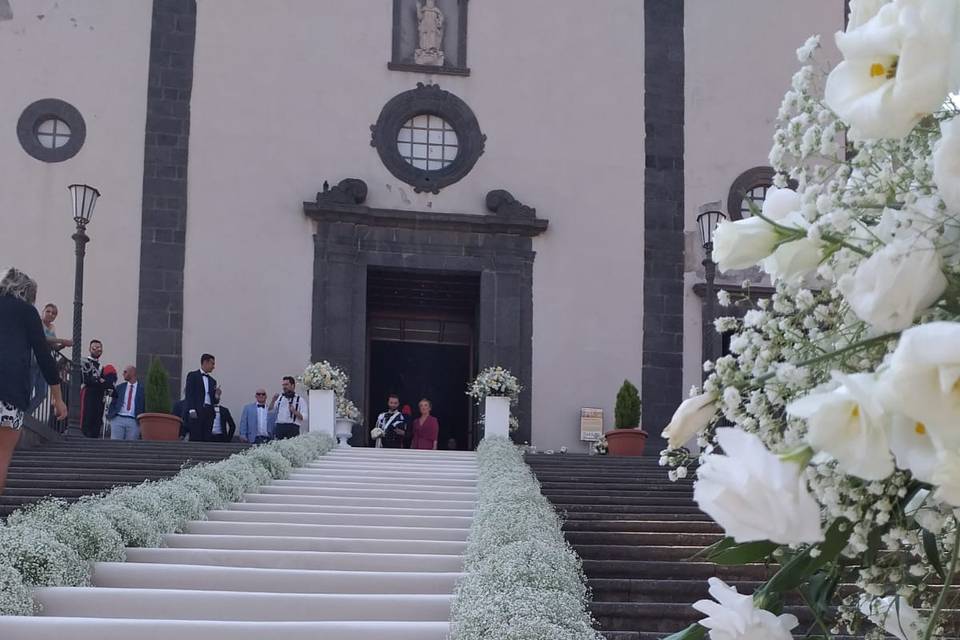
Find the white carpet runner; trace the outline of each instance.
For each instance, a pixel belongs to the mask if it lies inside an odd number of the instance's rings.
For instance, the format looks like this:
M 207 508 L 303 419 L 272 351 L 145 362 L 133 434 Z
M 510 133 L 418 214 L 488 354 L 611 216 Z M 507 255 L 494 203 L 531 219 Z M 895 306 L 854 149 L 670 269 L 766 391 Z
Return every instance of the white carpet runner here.
M 97 563 L 93 573 L 93 588 L 42 588 L 34 592 L 44 611 L 38 617 L 0 617 L 0 637 L 4 640 L 141 640 L 446 640 L 453 588 L 463 569 L 463 554 L 476 500 L 476 465 L 474 453 L 355 448 L 337 449 L 228 508 L 208 512 L 208 520 L 189 523 L 184 533 L 167 536 L 165 549 L 129 549 L 126 563 Z

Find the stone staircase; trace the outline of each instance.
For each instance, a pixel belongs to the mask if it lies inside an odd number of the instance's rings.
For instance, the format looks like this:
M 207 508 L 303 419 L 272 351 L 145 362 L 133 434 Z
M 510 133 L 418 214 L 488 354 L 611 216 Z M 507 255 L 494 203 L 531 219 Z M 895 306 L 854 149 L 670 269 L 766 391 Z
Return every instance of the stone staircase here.
M 702 615 L 691 608 L 693 601 L 707 597 L 707 578 L 716 575 L 748 593 L 767 575 L 765 567 L 727 568 L 691 558 L 704 547 L 722 538 L 722 530 L 697 508 L 692 499 L 692 481 L 684 480 L 672 484 L 654 457 L 624 458 L 602 456 L 536 454 L 525 457 L 542 484 L 543 493 L 566 518 L 566 537 L 580 555 L 593 595 L 592 612 L 605 636 L 611 640 L 650 640 L 663 638 L 697 621 Z
M 163 549 L 127 549 L 127 562 L 94 564 L 91 588 L 40 588 L 33 593 L 42 607 L 42 615 L 30 617 L 0 617 L 0 637 L 4 640 L 146 640 L 173 638 L 180 640 L 316 640 L 447 640 L 453 587 L 462 575 L 464 551 L 476 501 L 476 455 L 462 452 L 353 448 L 336 450 L 220 510 L 208 511 L 206 519 L 188 523 L 183 532 L 166 536 Z
M 0 497 L 0 517 L 4 517 L 17 508 L 49 496 L 73 500 L 85 495 L 99 493 L 118 485 L 137 484 L 148 479 L 154 480 L 172 477 L 184 466 L 204 462 L 221 460 L 249 446 L 244 444 L 226 443 L 209 443 L 94 440 L 80 437 L 50 442 L 34 448 L 18 449 L 14 454 L 8 476 L 6 491 Z

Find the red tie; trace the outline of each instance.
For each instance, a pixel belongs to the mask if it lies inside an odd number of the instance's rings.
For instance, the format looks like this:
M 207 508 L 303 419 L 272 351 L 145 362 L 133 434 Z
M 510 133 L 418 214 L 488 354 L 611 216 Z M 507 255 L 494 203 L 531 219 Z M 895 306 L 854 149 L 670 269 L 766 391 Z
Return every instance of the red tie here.
M 131 404 L 133 393 L 133 385 L 128 383 L 128 391 L 126 409 L 127 413 L 131 410 Z

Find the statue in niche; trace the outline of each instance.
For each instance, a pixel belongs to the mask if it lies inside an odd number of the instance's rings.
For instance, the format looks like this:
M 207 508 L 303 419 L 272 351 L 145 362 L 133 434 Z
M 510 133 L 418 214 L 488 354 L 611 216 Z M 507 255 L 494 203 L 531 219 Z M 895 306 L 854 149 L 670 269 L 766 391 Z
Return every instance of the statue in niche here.
M 443 66 L 444 62 L 444 53 L 442 47 L 444 28 L 444 15 L 434 0 L 417 0 L 417 12 L 419 45 L 414 54 L 414 60 L 417 65 Z

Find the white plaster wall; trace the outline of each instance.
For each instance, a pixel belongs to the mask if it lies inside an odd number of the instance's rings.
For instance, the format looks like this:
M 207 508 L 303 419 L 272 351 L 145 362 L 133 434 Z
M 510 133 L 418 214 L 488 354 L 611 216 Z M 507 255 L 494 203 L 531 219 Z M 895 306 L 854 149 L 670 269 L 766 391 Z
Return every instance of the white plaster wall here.
M 685 3 L 686 79 L 685 178 L 685 201 L 687 240 L 684 312 L 684 389 L 700 383 L 702 377 L 701 340 L 701 299 L 692 292 L 693 284 L 703 281 L 701 262 L 704 257 L 696 221 L 700 205 L 720 200 L 725 214 L 728 192 L 733 182 L 741 173 L 753 167 L 767 165 L 778 108 L 796 70 L 800 68 L 795 51 L 811 35 L 820 34 L 823 47 L 819 58 L 826 63 L 838 56 L 833 43 L 833 33 L 843 28 L 844 8 L 840 0 L 723 0 L 693 0 Z
M 391 3 L 380 0 L 230 0 L 199 0 L 191 135 L 185 297 L 184 368 L 191 369 L 202 350 L 218 354 L 218 375 L 230 406 L 245 402 L 258 384 L 276 388 L 281 374 L 300 372 L 309 357 L 313 250 L 311 225 L 302 214 L 301 202 L 312 198 L 325 180 L 360 177 L 369 183 L 369 206 L 483 214 L 483 197 L 490 188 L 506 188 L 551 221 L 549 231 L 535 242 L 533 434 L 541 448 L 577 445 L 580 406 L 604 406 L 611 421 L 615 392 L 625 376 L 640 384 L 643 220 L 643 3 L 632 0 L 603 0 L 603 11 L 591 10 L 579 0 L 492 0 L 470 3 L 468 79 L 388 71 L 392 26 Z M 390 97 L 432 79 L 470 104 L 488 138 L 485 153 L 467 178 L 435 195 L 415 194 L 386 171 L 370 143 L 369 127 Z
M 82 181 L 98 187 L 102 193 L 89 230 L 83 340 L 98 337 L 105 342 L 105 361 L 121 365 L 135 361 L 144 133 L 151 10 L 151 0 L 10 0 L 14 19 L 0 21 L 0 191 L 0 265 L 16 265 L 39 281 L 39 305 L 52 301 L 59 305 L 58 333 L 65 337 L 71 335 L 74 268 L 73 220 L 67 185 Z M 86 141 L 76 157 L 60 163 L 43 163 L 28 155 L 18 143 L 16 124 L 25 107 L 41 98 L 60 98 L 78 108 L 86 122 Z

